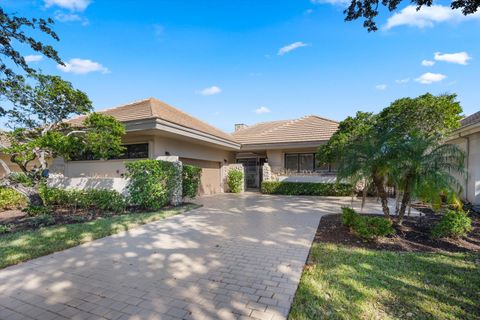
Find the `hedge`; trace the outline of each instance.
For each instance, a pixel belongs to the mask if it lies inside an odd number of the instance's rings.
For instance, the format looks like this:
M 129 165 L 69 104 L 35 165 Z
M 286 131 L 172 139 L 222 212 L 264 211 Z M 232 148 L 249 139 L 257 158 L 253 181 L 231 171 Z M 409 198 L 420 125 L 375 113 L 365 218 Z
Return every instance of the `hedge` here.
M 157 210 L 169 204 L 170 200 L 175 188 L 179 183 L 176 179 L 177 173 L 176 168 L 172 162 L 149 159 L 147 160 L 142 160 L 126 163 L 127 173 L 127 177 L 130 179 L 127 187 L 129 192 L 129 203 L 148 210 Z
M 323 196 L 351 196 L 353 188 L 352 185 L 343 183 L 321 183 L 299 182 L 289 182 L 267 181 L 261 183 L 261 192 L 265 194 L 290 195 L 300 195 Z
M 232 170 L 228 171 L 227 178 L 227 182 L 229 189 L 231 193 L 238 193 L 242 192 L 242 187 L 244 176 L 243 170 L 237 169 L 230 169 Z
M 352 209 L 347 207 L 342 207 L 342 215 L 341 219 L 343 225 L 350 228 L 351 231 L 359 237 L 365 240 L 370 241 L 375 239 L 379 237 L 383 237 L 389 235 L 395 234 L 395 230 L 392 225 L 392 221 L 388 220 L 381 216 L 377 217 L 361 215 L 356 212 Z
M 200 167 L 189 165 L 183 164 L 182 173 L 182 196 L 192 198 L 197 197 L 200 184 L 202 171 Z

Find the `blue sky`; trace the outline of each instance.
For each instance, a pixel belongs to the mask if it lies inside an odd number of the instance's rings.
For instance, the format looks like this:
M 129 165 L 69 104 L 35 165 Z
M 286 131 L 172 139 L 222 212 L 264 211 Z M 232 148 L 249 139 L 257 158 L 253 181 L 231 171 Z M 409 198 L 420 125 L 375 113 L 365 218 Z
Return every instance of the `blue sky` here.
M 232 131 L 234 123 L 252 123 L 315 114 L 340 121 L 358 110 L 378 111 L 397 98 L 427 93 L 457 93 L 466 115 L 480 110 L 478 90 L 480 79 L 480 14 L 466 18 L 439 2 L 433 7 L 417 12 L 406 3 L 395 13 L 382 12 L 377 22 L 381 30 L 369 34 L 358 22 L 343 22 L 343 0 L 242 1 L 198 0 L 143 1 L 83 0 L 0 0 L 5 10 L 31 17 L 53 17 L 56 21 L 54 28 L 62 40 L 53 44 L 68 66 L 63 69 L 27 50 L 32 65 L 47 73 L 60 75 L 88 94 L 97 110 L 153 96 L 227 131 Z

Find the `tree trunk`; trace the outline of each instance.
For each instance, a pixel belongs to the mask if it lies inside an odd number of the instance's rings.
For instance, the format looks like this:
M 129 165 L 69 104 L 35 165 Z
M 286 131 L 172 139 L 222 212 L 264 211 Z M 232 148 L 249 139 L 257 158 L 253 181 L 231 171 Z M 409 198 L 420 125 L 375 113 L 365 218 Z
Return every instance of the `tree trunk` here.
M 377 174 L 373 174 L 373 181 L 375 186 L 377 190 L 378 195 L 381 200 L 382 209 L 385 216 L 385 218 L 390 220 L 390 216 L 388 204 L 388 197 L 385 189 L 384 182 L 384 177 L 381 175 Z
M 26 187 L 20 184 L 11 184 L 10 187 L 15 190 L 24 195 L 27 199 L 29 204 L 33 206 L 41 206 L 44 204 L 39 192 L 37 188 L 35 187 Z
M 404 216 L 408 205 L 410 203 L 411 197 L 411 180 L 408 176 L 406 179 L 405 188 L 403 195 L 401 204 L 400 209 L 398 213 L 398 224 L 402 226 Z

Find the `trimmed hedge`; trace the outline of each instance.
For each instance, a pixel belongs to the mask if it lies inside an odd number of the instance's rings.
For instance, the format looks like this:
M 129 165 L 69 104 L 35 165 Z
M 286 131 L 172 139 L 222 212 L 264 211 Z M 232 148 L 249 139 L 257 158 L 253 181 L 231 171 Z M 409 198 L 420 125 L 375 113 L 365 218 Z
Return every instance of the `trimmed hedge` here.
M 395 233 L 395 229 L 393 228 L 393 224 L 391 220 L 388 220 L 383 217 L 376 217 L 360 215 L 351 208 L 347 207 L 342 207 L 342 224 L 350 228 L 351 231 L 359 237 L 363 239 L 368 241 L 373 240 L 379 237 L 390 235 Z
M 242 185 L 244 177 L 244 174 L 242 170 L 238 169 L 230 169 L 232 170 L 228 171 L 227 178 L 227 182 L 229 189 L 231 193 L 240 193 L 242 190 Z
M 192 198 L 197 197 L 201 179 L 202 169 L 199 167 L 191 165 L 187 165 L 183 164 L 182 173 L 182 196 Z
M 98 189 L 82 190 L 68 189 L 50 188 L 43 185 L 40 189 L 40 193 L 46 207 L 47 206 L 57 206 L 67 208 L 72 210 L 81 209 L 95 209 L 99 210 L 119 213 L 124 211 L 126 207 L 126 202 L 124 197 L 118 192 L 111 190 Z
M 129 195 L 129 200 L 130 204 L 135 205 L 148 210 L 158 210 L 169 204 L 175 188 L 178 184 L 176 180 L 177 173 L 176 168 L 172 162 L 149 159 L 147 160 L 142 160 L 126 163 L 127 172 L 127 176 L 130 180 L 128 185 Z
M 295 182 L 264 181 L 261 185 L 261 192 L 265 194 L 290 195 L 300 195 L 323 196 L 351 196 L 353 188 L 352 185 L 343 183 L 325 183 Z

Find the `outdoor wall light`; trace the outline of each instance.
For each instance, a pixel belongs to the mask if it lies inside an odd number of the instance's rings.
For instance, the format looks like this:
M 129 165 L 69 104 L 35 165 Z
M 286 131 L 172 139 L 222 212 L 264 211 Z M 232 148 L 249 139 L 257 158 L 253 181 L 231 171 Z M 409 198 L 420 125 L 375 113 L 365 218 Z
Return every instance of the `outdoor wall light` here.
M 170 152 L 166 151 L 165 150 L 165 155 L 168 156 L 170 156 Z

